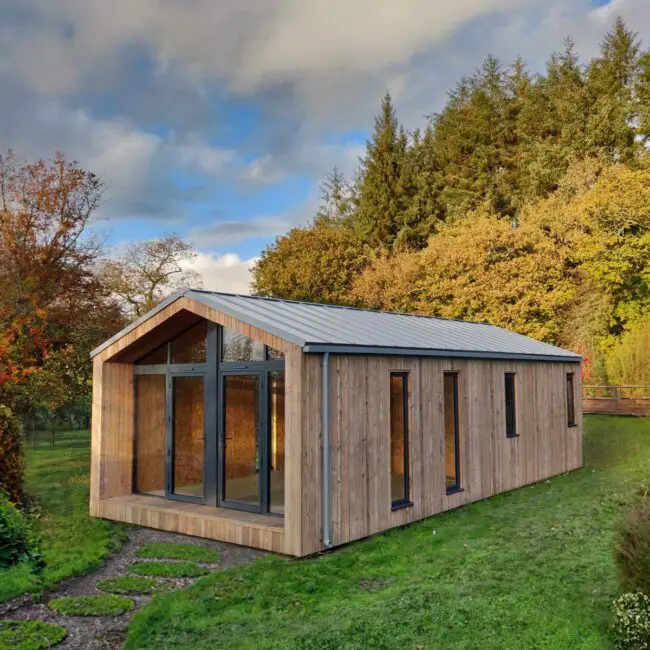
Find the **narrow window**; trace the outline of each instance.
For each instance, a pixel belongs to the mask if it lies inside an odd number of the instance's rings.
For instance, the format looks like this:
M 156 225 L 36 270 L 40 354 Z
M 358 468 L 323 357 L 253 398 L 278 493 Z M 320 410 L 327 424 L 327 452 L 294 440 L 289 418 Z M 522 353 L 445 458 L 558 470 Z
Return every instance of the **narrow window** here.
M 567 404 L 567 424 L 570 428 L 576 426 L 575 415 L 574 383 L 574 373 L 567 373 L 566 378 Z
M 460 490 L 459 424 L 458 405 L 458 373 L 444 373 L 444 444 L 446 488 L 448 494 Z
M 409 504 L 409 454 L 408 411 L 408 373 L 400 372 L 390 373 L 390 399 L 391 465 L 391 489 L 392 507 L 396 508 Z
M 516 428 L 516 410 L 515 387 L 515 373 L 505 373 L 505 400 L 506 422 L 506 437 L 516 437 L 517 433 Z

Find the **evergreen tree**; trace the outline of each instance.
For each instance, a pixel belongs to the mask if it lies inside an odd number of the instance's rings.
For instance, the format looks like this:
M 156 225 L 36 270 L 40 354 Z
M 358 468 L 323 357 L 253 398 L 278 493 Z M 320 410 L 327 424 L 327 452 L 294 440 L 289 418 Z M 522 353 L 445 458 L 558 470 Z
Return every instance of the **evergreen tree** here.
M 635 97 L 637 104 L 637 122 L 638 126 L 637 131 L 643 145 L 647 148 L 650 143 L 650 51 L 646 51 L 639 59 L 638 73 L 635 88 Z
M 406 137 L 398 122 L 390 95 L 387 91 L 382 101 L 381 110 L 375 121 L 375 126 L 372 138 L 367 144 L 367 151 L 362 163 L 359 190 L 359 204 L 353 222 L 354 228 L 362 240 L 374 247 L 391 249 L 399 229 L 399 216 L 405 207 L 400 187 L 400 180 L 406 147 Z
M 513 179 L 513 165 L 515 161 L 516 132 L 507 85 L 507 77 L 499 61 L 490 55 L 481 67 L 472 77 L 461 80 L 443 111 L 434 117 L 434 133 L 433 142 L 434 154 L 439 168 L 438 183 L 441 188 L 440 199 L 445 217 L 458 218 L 484 203 L 501 215 L 512 216 L 515 212 L 511 194 Z
M 583 75 L 573 41 L 566 38 L 564 51 L 553 53 L 547 62 L 545 74 L 537 78 L 520 113 L 518 128 L 526 149 L 521 168 L 524 195 L 527 200 L 546 196 L 557 188 L 560 179 L 566 171 L 572 160 L 584 157 L 588 152 L 585 124 L 588 118 L 588 100 Z
M 634 125 L 635 112 L 633 89 L 639 65 L 639 42 L 636 33 L 627 28 L 623 20 L 619 17 L 612 28 L 605 36 L 601 44 L 600 56 L 594 59 L 588 67 L 587 79 L 591 110 L 586 127 L 588 141 L 592 154 L 599 150 L 610 160 L 629 161 L 634 157 L 638 145 L 636 141 Z
M 319 210 L 318 215 L 334 223 L 345 223 L 350 217 L 353 207 L 353 194 L 343 173 L 335 166 L 331 173 L 320 184 L 322 202 Z

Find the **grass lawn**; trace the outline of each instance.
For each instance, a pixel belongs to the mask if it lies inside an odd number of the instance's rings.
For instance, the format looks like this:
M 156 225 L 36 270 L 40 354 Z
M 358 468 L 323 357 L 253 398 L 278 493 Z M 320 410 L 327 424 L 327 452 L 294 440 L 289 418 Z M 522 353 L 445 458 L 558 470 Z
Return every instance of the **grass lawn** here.
M 155 596 L 153 602 L 137 614 L 130 626 L 126 648 L 211 648 L 382 649 L 386 648 L 527 649 L 591 649 L 612 647 L 608 634 L 611 602 L 619 589 L 612 554 L 615 524 L 621 509 L 644 481 L 650 481 L 650 420 L 588 416 L 584 469 L 453 511 L 310 560 L 288 560 L 270 555 L 247 567 L 211 574 L 183 592 Z
M 28 592 L 38 592 L 50 588 L 63 579 L 84 574 L 100 566 L 104 558 L 119 545 L 122 538 L 120 527 L 107 521 L 90 518 L 88 514 L 90 435 L 88 431 L 71 431 L 57 434 L 55 447 L 43 446 L 26 448 L 26 482 L 28 491 L 40 499 L 42 511 L 38 524 L 43 538 L 42 549 L 46 565 L 42 582 L 23 565 L 18 565 L 8 570 L 0 570 L 0 602 Z

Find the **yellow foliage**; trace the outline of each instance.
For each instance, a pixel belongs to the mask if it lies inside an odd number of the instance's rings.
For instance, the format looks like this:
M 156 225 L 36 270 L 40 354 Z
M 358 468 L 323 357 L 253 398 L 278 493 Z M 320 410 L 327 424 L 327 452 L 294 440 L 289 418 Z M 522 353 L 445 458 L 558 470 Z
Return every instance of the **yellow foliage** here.
M 587 161 L 570 169 L 559 191 L 550 197 L 525 207 L 516 228 L 501 217 L 480 211 L 454 223 L 442 226 L 423 251 L 399 253 L 377 257 L 355 282 L 352 290 L 353 300 L 370 307 L 459 319 L 485 321 L 551 342 L 577 341 L 576 330 L 599 336 L 605 342 L 642 318 L 650 303 L 650 169 L 632 170 L 619 164 L 603 169 L 598 161 Z M 570 319 L 579 314 L 589 322 L 577 322 Z

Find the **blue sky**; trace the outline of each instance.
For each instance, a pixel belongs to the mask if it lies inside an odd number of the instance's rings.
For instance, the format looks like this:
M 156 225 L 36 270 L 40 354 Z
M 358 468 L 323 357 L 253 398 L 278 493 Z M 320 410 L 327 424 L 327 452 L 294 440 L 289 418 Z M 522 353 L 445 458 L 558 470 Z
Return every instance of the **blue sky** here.
M 195 265 L 208 287 L 246 292 L 251 263 L 275 236 L 311 219 L 319 203 L 319 181 L 334 165 L 351 175 L 363 152 L 382 94 L 389 88 L 407 129 L 425 124 L 424 116 L 442 107 L 447 91 L 461 75 L 471 72 L 490 51 L 507 63 L 521 54 L 533 71 L 542 69 L 545 57 L 571 34 L 585 60 L 594 54 L 605 30 L 619 13 L 643 36 L 650 34 L 650 3 L 643 0 L 423 0 L 139 0 L 0 0 L 0 148 L 12 148 L 24 158 L 46 157 L 59 149 L 102 176 L 107 186 L 106 200 L 96 225 L 114 246 L 177 231 L 196 245 L 201 254 Z

